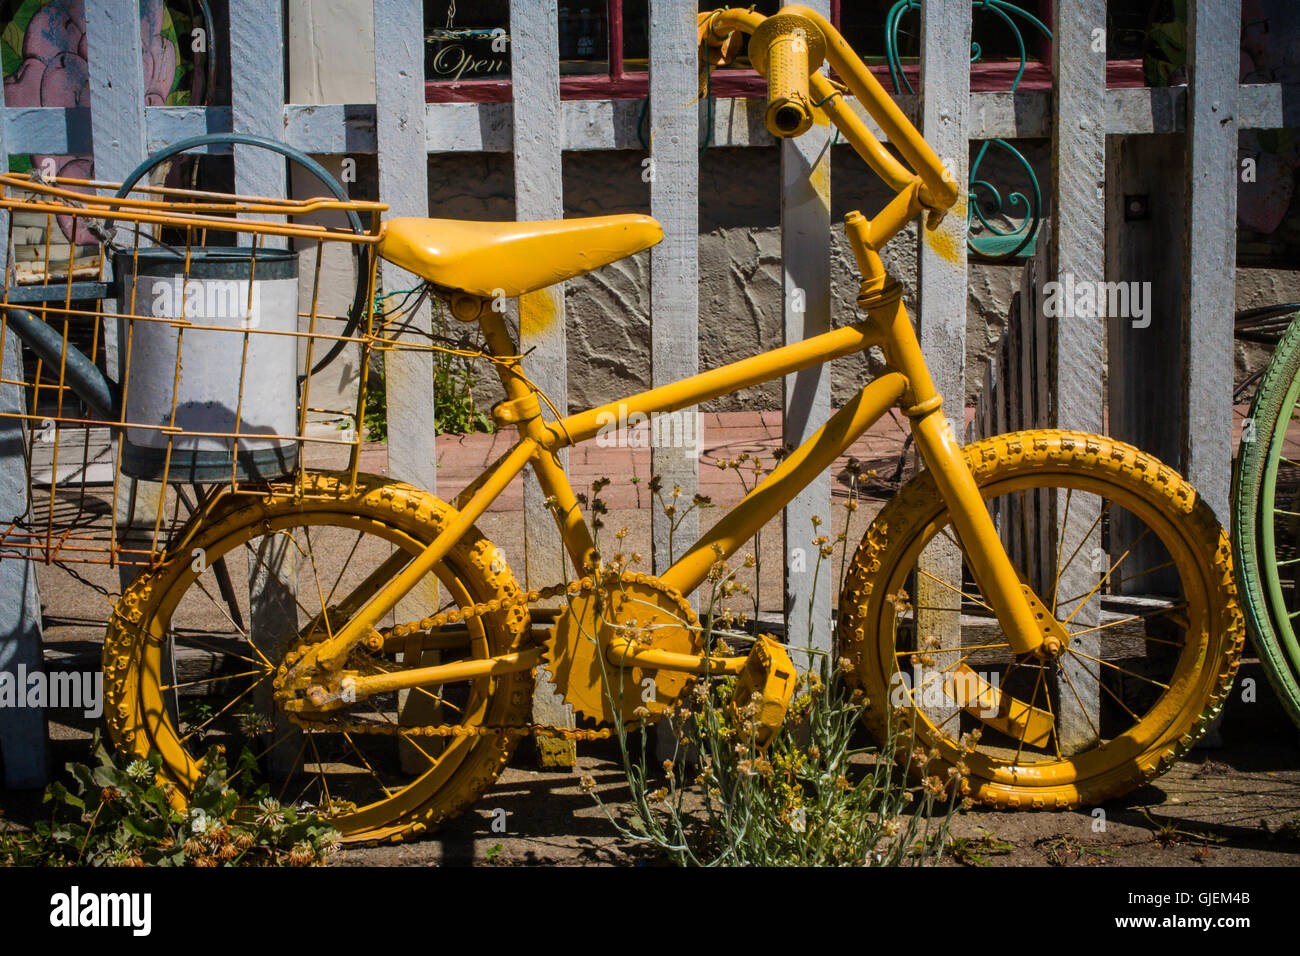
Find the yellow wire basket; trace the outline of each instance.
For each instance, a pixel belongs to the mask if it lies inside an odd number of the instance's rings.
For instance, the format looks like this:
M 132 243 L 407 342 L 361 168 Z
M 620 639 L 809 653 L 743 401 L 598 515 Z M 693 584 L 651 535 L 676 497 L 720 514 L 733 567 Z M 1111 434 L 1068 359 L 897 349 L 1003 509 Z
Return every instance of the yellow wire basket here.
M 9 211 L 4 296 L 0 304 L 0 487 L 8 488 L 0 516 L 0 559 L 147 565 L 159 559 L 171 534 L 218 493 L 302 493 L 302 468 L 344 471 L 355 481 L 363 436 L 375 279 L 374 244 L 379 240 L 382 203 L 331 199 L 283 200 L 141 185 L 118 197 L 116 183 L 0 174 L 0 208 Z

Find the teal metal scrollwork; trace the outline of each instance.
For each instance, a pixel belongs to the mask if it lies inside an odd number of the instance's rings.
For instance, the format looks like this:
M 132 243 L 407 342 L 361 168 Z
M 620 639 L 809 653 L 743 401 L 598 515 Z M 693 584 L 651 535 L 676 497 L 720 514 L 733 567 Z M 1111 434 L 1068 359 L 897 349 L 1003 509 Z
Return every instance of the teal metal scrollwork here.
M 984 141 L 971 165 L 968 186 L 968 249 L 982 258 L 997 261 L 1008 261 L 1032 250 L 1042 215 L 1041 190 L 1031 164 L 1017 149 L 1002 138 Z M 997 17 L 1010 29 L 1018 48 L 1019 64 L 1009 90 L 1016 91 L 1023 77 L 1029 60 L 1022 26 L 1032 27 L 1050 40 L 1051 33 L 1047 26 L 1030 13 L 1005 0 L 972 0 L 973 11 L 983 11 Z M 915 92 L 902 67 L 898 44 L 903 18 L 920 10 L 920 0 L 900 0 L 890 8 L 885 21 L 886 56 L 895 93 Z M 1010 156 L 1024 172 L 1029 185 L 1026 189 L 1003 193 L 989 180 L 980 178 L 980 168 L 991 146 L 996 147 Z M 972 39 L 971 63 L 979 62 L 982 54 L 980 45 Z M 1000 219 L 1014 224 L 1009 228 L 998 226 Z

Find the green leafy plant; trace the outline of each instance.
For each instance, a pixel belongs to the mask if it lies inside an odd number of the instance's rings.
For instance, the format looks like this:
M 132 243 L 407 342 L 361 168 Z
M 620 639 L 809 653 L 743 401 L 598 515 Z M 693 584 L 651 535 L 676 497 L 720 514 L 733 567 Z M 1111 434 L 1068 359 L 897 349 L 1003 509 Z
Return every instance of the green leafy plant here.
M 461 330 L 459 337 L 452 337 L 450 323 L 438 299 L 434 299 L 433 362 L 435 430 L 441 434 L 464 434 L 495 431 L 496 426 L 489 414 L 477 405 L 473 391 L 479 382 L 475 363 L 482 358 L 481 351 L 471 345 L 468 331 Z M 372 367 L 368 376 L 365 404 L 366 441 L 386 442 L 388 437 L 386 380 L 382 368 Z M 375 295 L 374 320 L 377 329 L 389 328 L 388 335 L 399 335 L 404 329 L 400 323 L 423 299 L 415 297 L 413 306 L 407 304 L 419 288 Z M 385 303 L 396 296 L 402 296 L 394 306 L 388 307 Z
M 88 866 L 302 866 L 323 864 L 339 842 L 339 832 L 310 809 L 280 805 L 266 786 L 253 784 L 257 764 L 249 751 L 242 751 L 231 773 L 221 748 L 211 748 L 205 758 L 203 775 L 186 801 L 181 801 L 174 785 L 163 781 L 159 754 L 120 765 L 96 739 L 94 746 L 94 765 L 68 763 L 72 789 L 57 781 L 47 788 L 43 801 L 51 806 L 50 821 L 38 821 L 29 831 L 8 830 L 0 834 L 0 865 Z

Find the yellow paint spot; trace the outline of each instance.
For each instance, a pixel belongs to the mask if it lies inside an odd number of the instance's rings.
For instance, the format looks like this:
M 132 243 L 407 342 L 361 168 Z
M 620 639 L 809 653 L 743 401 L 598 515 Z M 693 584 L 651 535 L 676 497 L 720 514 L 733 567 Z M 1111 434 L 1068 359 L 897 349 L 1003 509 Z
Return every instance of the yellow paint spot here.
M 809 182 L 815 192 L 819 195 L 824 197 L 829 195 L 829 164 L 825 155 L 811 169 L 809 175 Z
M 966 203 L 959 199 L 938 227 L 932 230 L 925 230 L 926 240 L 933 251 L 946 261 L 953 263 L 959 263 L 961 250 L 966 240 Z
M 553 290 L 548 288 L 521 295 L 520 300 L 520 319 L 521 337 L 525 338 L 540 335 L 553 323 L 558 311 Z

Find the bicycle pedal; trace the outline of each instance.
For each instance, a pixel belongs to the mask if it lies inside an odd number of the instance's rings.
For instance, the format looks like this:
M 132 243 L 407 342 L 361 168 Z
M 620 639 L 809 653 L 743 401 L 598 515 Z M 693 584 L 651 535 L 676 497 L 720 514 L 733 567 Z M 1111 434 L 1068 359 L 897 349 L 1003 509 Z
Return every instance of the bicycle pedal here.
M 784 721 L 797 681 L 797 672 L 784 646 L 770 637 L 760 635 L 755 641 L 742 672 L 738 675 L 731 703 L 734 718 L 740 723 L 752 719 L 754 741 L 760 747 L 766 747 L 775 736 Z M 751 718 L 747 709 L 751 705 L 755 708 Z

